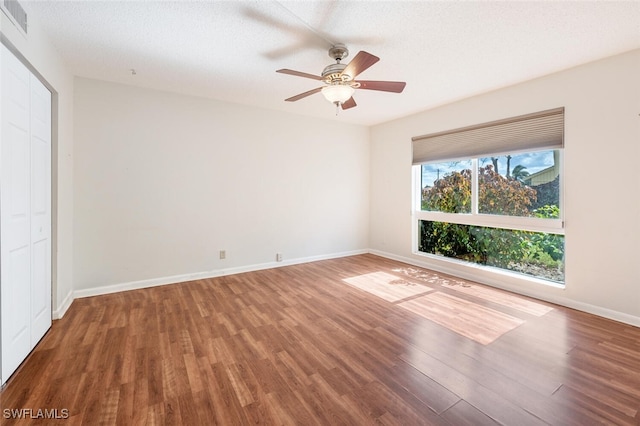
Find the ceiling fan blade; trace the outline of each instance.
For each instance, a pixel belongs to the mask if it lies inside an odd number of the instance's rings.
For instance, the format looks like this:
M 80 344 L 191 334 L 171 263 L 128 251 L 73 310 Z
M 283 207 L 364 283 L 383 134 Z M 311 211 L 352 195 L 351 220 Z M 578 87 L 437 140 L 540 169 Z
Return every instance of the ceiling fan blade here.
M 305 92 L 289 98 L 284 100 L 290 102 L 294 102 L 311 95 L 320 92 L 322 89 L 322 87 L 319 87 L 306 92 Z
M 351 97 L 345 102 L 341 105 L 342 109 L 344 110 L 357 106 L 357 105 L 353 97 Z
M 291 75 L 303 77 L 321 81 L 323 78 L 322 76 L 318 76 L 311 74 L 306 73 L 288 69 L 280 69 L 275 72 Z
M 306 29 L 301 26 L 297 26 L 288 24 L 283 21 L 273 18 L 263 13 L 253 9 L 246 7 L 242 9 L 242 14 L 246 17 L 270 27 L 276 28 L 281 30 L 286 31 L 296 36 L 302 36 L 306 33 Z
M 342 74 L 346 74 L 354 78 L 377 62 L 381 59 L 369 53 L 364 51 L 360 51 L 347 66 L 342 72 Z
M 367 81 L 359 80 L 356 82 L 361 83 L 359 89 L 373 90 L 384 91 L 388 92 L 401 93 L 404 89 L 406 85 L 406 82 L 380 81 Z
M 265 57 L 272 60 L 281 59 L 290 56 L 303 49 L 312 49 L 323 50 L 326 46 L 326 42 L 310 36 L 304 38 L 300 36 L 297 39 L 295 43 L 280 47 L 260 53 Z

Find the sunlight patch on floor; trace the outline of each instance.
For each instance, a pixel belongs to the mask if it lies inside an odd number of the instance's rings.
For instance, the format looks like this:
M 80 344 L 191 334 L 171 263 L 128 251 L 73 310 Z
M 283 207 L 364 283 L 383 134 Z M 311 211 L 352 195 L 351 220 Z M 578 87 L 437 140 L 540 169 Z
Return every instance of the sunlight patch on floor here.
M 435 292 L 398 304 L 405 309 L 421 316 L 479 343 L 486 345 L 492 342 L 507 332 L 524 323 L 525 321 L 463 299 L 440 292 Z
M 383 272 L 376 272 L 343 279 L 343 281 L 352 286 L 360 289 L 390 302 L 396 302 L 406 298 L 426 293 L 433 290 L 432 288 L 413 282 L 407 280 L 394 275 Z
M 393 272 L 405 275 L 412 279 L 417 280 L 431 284 L 438 285 L 442 283 L 447 283 L 457 281 L 451 278 L 441 274 L 435 272 L 417 268 L 409 267 L 398 268 L 392 269 Z
M 481 286 L 463 282 L 458 283 L 443 283 L 442 287 L 453 290 L 479 298 L 487 301 L 518 310 L 522 312 L 537 316 L 543 316 L 554 309 L 543 304 L 532 301 L 519 296 Z

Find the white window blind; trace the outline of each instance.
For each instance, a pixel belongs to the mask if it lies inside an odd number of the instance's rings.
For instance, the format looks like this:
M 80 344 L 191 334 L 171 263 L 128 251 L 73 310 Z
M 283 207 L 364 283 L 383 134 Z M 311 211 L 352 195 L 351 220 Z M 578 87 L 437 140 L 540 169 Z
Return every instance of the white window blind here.
M 554 109 L 456 129 L 412 138 L 413 146 L 413 165 L 437 161 L 479 157 L 489 155 L 539 149 L 558 149 L 563 147 L 564 139 L 564 108 Z

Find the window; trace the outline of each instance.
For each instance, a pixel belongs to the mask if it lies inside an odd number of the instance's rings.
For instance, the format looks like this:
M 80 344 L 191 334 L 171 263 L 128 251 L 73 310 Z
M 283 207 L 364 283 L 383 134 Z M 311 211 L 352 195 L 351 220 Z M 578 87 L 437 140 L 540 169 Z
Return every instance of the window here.
M 414 138 L 414 171 L 416 183 L 414 218 L 414 250 L 420 253 L 444 257 L 498 268 L 564 285 L 564 235 L 561 200 L 563 129 L 564 109 L 559 109 L 452 131 Z

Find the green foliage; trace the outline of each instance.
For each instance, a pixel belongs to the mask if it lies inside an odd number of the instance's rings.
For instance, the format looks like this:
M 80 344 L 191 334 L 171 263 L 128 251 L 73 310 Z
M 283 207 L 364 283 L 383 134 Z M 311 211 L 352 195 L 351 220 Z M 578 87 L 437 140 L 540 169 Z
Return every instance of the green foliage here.
M 473 227 L 472 231 L 477 239 L 480 243 L 479 245 L 486 259 L 486 264 L 503 268 L 508 268 L 509 264 L 513 262 L 520 262 L 526 255 L 523 245 L 523 238 L 522 231 L 516 231 L 504 229 L 483 227 Z
M 478 200 L 479 206 L 479 213 L 511 215 L 512 216 L 530 216 L 530 208 L 536 200 L 537 195 L 535 190 L 524 185 L 520 181 L 506 178 L 494 171 L 492 164 L 479 168 L 479 178 L 478 182 L 479 188 Z
M 524 179 L 528 177 L 530 174 L 527 170 L 526 172 L 526 167 L 521 165 L 516 165 L 511 173 L 511 177 L 516 180 L 521 182 L 524 183 Z
M 559 218 L 560 214 L 559 206 L 555 205 L 545 205 L 538 208 L 533 211 L 535 217 L 542 218 Z
M 479 168 L 478 182 L 479 186 L 479 207 L 480 213 L 509 215 L 516 216 L 530 216 L 530 206 L 535 203 L 537 194 L 535 190 L 524 185 L 520 181 L 506 178 L 494 171 L 492 164 Z M 422 210 L 455 213 L 471 213 L 471 170 L 465 169 L 459 172 L 448 173 L 442 178 L 435 181 L 433 186 L 423 190 L 422 205 Z
M 435 181 L 434 186 L 424 190 L 422 200 L 422 209 L 429 211 L 436 211 L 456 213 L 471 213 L 471 170 L 466 169 L 459 172 L 453 172 L 446 175 L 442 178 Z
M 548 253 L 548 252 L 539 241 L 534 241 L 537 235 L 533 235 L 531 240 L 523 243 L 525 250 L 523 260 L 528 263 L 538 264 L 550 268 L 556 268 L 562 265 L 562 253 L 558 256 L 557 252 L 555 257 Z M 561 236 L 558 242 L 562 242 Z M 553 237 L 559 237 L 558 235 Z
M 564 256 L 564 236 L 551 234 L 536 234 L 532 239 L 533 243 L 539 246 L 542 251 L 546 254 L 553 260 L 558 262 L 563 260 Z
M 482 250 L 479 242 L 470 230 L 470 225 L 465 225 L 441 222 L 421 221 L 421 238 L 419 250 L 424 252 L 442 255 L 447 257 L 458 258 L 478 263 L 486 263 L 482 255 Z
M 540 252 L 545 254 L 554 261 L 562 261 L 564 256 L 564 237 L 560 235 L 534 233 L 531 238 L 532 243 L 536 245 Z M 545 205 L 534 210 L 535 217 L 544 218 L 560 218 L 560 211 L 558 206 L 554 205 Z M 538 258 L 542 258 L 541 254 Z
M 564 250 L 564 237 L 559 235 L 439 222 L 420 221 L 420 251 L 513 270 L 514 265 L 531 264 L 541 265 L 547 268 L 557 268 L 562 266 Z M 492 164 L 479 168 L 478 184 L 479 188 L 478 198 L 480 213 L 519 216 L 531 216 L 543 218 L 558 218 L 560 213 L 557 205 L 543 205 L 534 210 L 537 199 L 537 191 L 523 184 L 519 179 L 527 174 L 523 167 L 516 166 L 513 178 L 507 178 L 495 172 Z M 471 170 L 466 169 L 459 172 L 452 172 L 434 182 L 434 186 L 423 189 L 422 210 L 455 213 L 471 213 Z
M 523 265 L 538 265 L 550 269 L 562 269 L 563 263 L 564 237 L 559 235 L 513 230 L 465 225 L 440 222 L 420 221 L 420 238 L 419 251 L 444 256 L 511 270 Z

